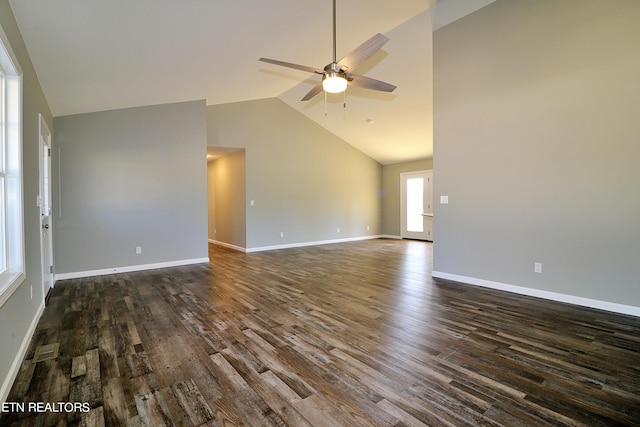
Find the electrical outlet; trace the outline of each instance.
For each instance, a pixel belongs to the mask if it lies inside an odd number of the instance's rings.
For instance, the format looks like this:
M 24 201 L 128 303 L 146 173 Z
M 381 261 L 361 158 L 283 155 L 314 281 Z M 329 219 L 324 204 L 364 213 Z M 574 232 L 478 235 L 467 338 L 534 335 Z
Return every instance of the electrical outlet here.
M 280 232 L 280 236 L 281 238 L 284 237 L 284 232 Z
M 542 273 L 542 263 L 538 262 L 534 262 L 534 272 L 537 273 Z
M 337 228 L 337 233 L 340 233 L 340 228 Z
M 137 246 L 135 249 L 135 253 L 137 254 L 141 254 L 142 253 L 142 249 L 141 246 Z

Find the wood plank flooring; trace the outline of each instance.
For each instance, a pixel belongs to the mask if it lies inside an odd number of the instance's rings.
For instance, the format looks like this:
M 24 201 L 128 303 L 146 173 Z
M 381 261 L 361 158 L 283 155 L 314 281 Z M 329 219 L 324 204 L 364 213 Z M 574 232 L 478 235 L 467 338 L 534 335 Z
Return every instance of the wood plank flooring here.
M 57 282 L 37 329 L 24 362 L 10 394 L 8 402 L 77 402 L 87 405 L 81 411 L 5 411 L 0 418 L 0 426 L 126 426 L 460 426 L 464 425 L 513 426 L 640 425 L 640 319 L 448 282 L 431 279 L 432 244 L 414 241 L 377 240 L 246 254 L 211 245 L 209 264 Z M 41 346 L 59 343 L 57 357 L 37 362 L 32 359 Z

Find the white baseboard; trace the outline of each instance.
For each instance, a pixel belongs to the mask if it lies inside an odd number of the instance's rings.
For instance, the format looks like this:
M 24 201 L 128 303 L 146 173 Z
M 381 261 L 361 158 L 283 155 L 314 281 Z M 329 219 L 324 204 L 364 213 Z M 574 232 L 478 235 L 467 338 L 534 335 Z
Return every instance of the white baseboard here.
M 246 252 L 246 248 L 238 246 L 223 242 L 210 239 L 209 240 L 210 243 L 229 248 L 235 250 L 243 252 Z
M 266 251 L 280 249 L 294 248 L 301 247 L 322 245 L 355 241 L 370 240 L 382 238 L 394 238 L 389 236 L 379 235 L 375 235 L 373 236 L 365 236 L 349 238 L 318 241 L 304 242 L 286 244 L 247 248 L 241 247 L 223 242 L 218 241 L 211 239 L 208 240 L 211 243 L 247 253 Z
M 80 278 L 96 276 L 131 272 L 162 268 L 204 263 L 209 263 L 209 257 L 200 258 L 174 261 L 149 264 L 137 265 L 86 271 L 55 274 L 55 280 L 62 280 Z
M 380 238 L 389 239 L 403 240 L 402 239 L 402 237 L 398 235 L 381 235 Z
M 18 353 L 15 357 L 8 374 L 5 378 L 0 391 L 0 403 L 5 402 L 11 390 L 11 388 L 19 372 L 29 347 L 32 338 L 45 307 L 44 300 L 39 307 L 33 319 L 32 320 L 19 348 Z
M 550 300 L 618 313 L 640 317 L 640 307 L 632 306 L 587 298 L 564 294 L 536 289 L 496 282 L 470 277 L 446 273 L 437 271 L 432 271 L 432 277 L 470 284 L 493 289 Z
M 247 248 L 244 251 L 248 253 L 253 252 L 257 252 L 280 249 L 296 248 L 301 247 L 322 245 L 329 244 L 341 243 L 357 241 L 378 239 L 383 237 L 380 235 L 373 235 L 371 236 L 365 236 L 348 238 L 306 242 L 305 242 L 277 245 L 259 247 Z

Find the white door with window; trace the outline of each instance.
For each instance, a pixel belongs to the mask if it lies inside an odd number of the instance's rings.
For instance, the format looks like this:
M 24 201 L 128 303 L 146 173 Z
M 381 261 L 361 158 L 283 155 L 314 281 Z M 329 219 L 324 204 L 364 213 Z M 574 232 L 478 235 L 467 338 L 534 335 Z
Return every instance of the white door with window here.
M 42 266 L 43 288 L 43 297 L 45 297 L 54 284 L 53 271 L 52 232 L 52 225 L 51 220 L 52 212 L 51 201 L 52 197 L 51 180 L 51 134 L 41 114 L 40 117 L 39 141 L 40 157 L 40 189 L 38 199 L 41 216 L 41 252 Z
M 418 171 L 414 172 L 401 173 L 401 237 L 403 238 L 433 241 L 433 214 L 432 183 L 433 175 L 432 171 Z

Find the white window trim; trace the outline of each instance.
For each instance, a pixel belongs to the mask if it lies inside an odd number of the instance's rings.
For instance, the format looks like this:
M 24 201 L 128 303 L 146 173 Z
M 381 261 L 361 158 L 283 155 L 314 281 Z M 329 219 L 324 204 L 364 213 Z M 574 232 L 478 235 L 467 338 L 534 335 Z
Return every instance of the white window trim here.
M 16 107 L 16 114 L 13 120 L 16 124 L 16 128 L 13 132 L 9 132 L 4 136 L 13 139 L 15 152 L 11 153 L 14 159 L 13 170 L 9 170 L 7 174 L 15 181 L 14 202 L 15 208 L 11 218 L 7 220 L 7 235 L 5 239 L 11 242 L 7 247 L 7 270 L 0 274 L 0 308 L 5 304 L 26 278 L 25 269 L 23 193 L 23 167 L 22 156 L 23 152 L 22 129 L 22 103 L 23 95 L 22 72 L 16 57 L 1 26 L 0 28 L 0 66 L 4 72 L 6 80 L 10 82 L 17 93 Z

